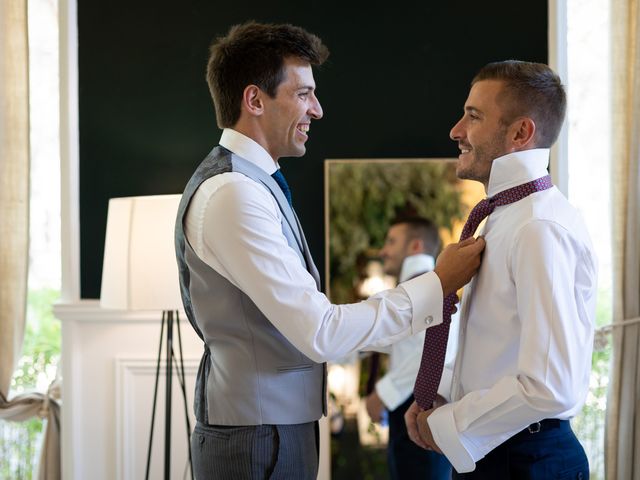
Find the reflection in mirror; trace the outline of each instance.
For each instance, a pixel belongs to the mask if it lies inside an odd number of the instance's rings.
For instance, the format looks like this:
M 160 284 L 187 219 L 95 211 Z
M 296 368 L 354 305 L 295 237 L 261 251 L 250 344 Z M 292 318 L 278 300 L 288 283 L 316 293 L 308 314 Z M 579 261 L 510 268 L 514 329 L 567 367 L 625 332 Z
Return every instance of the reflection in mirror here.
M 437 224 L 443 246 L 457 240 L 469 210 L 486 195 L 482 183 L 456 179 L 455 159 L 362 159 L 358 160 L 325 160 L 325 273 L 327 294 L 333 303 L 353 303 L 396 285 L 397 279 L 384 273 L 383 264 L 378 253 L 391 222 L 399 216 L 421 216 Z M 332 473 L 332 480 L 361 478 L 388 479 L 387 454 L 388 427 L 371 421 L 363 399 L 375 384 L 376 378 L 370 378 L 372 370 L 379 379 L 389 366 L 386 356 L 365 353 L 345 358 L 329 366 L 329 379 Z

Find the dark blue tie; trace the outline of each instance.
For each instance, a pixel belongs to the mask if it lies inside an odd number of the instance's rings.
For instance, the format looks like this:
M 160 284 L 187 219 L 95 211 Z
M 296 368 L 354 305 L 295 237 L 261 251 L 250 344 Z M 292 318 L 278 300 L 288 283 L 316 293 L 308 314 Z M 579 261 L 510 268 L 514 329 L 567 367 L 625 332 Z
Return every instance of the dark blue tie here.
M 271 175 L 273 179 L 277 182 L 286 198 L 291 207 L 292 205 L 292 198 L 290 189 L 286 180 L 280 169 L 278 169 Z

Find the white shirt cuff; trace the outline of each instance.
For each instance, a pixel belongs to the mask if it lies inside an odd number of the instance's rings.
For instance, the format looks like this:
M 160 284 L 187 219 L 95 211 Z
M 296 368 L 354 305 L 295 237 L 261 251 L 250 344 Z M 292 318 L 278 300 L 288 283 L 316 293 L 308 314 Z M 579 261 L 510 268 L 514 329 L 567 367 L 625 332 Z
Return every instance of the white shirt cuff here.
M 475 462 L 473 458 L 466 448 L 458 433 L 453 412 L 453 404 L 447 404 L 435 410 L 428 418 L 428 423 L 435 442 L 447 458 L 458 473 L 466 473 L 475 470 Z
M 443 292 L 440 280 L 435 272 L 429 272 L 400 284 L 399 286 L 405 290 L 412 304 L 412 334 L 415 334 L 428 328 L 442 323 L 443 309 Z
M 399 407 L 402 403 L 408 399 L 408 395 L 403 398 L 403 396 L 394 385 L 391 378 L 388 375 L 383 377 L 376 383 L 375 388 L 376 392 L 384 404 L 388 411 L 392 411 Z

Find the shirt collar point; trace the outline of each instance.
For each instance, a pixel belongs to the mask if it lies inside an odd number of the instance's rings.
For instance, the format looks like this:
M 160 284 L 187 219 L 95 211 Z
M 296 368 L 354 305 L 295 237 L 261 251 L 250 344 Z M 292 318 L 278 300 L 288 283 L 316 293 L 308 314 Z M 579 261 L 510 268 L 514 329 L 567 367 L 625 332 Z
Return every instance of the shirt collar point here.
M 492 197 L 503 191 L 513 187 L 539 178 L 548 174 L 549 154 L 550 150 L 546 148 L 539 148 L 520 151 L 507 154 L 495 159 L 492 164 L 489 181 L 486 191 L 488 197 Z
M 219 144 L 236 155 L 254 164 L 270 175 L 280 168 L 279 163 L 273 159 L 263 146 L 251 138 L 231 128 L 225 128 L 222 133 Z

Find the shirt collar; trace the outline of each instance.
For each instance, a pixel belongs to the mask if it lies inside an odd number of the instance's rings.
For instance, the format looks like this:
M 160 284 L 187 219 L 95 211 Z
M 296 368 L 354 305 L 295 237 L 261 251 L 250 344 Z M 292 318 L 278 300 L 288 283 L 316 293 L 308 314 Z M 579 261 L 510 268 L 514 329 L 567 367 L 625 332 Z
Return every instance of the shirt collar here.
M 229 128 L 225 128 L 220 139 L 219 144 L 236 155 L 254 164 L 264 170 L 267 174 L 271 175 L 280 167 L 262 146 L 249 137 L 235 130 Z
M 490 174 L 487 192 L 487 196 L 491 197 L 500 192 L 547 175 L 548 173 L 547 169 L 549 161 L 549 149 L 543 148 L 514 152 L 497 158 L 493 161 Z
M 399 282 L 405 281 L 425 272 L 433 270 L 435 262 L 433 257 L 431 255 L 423 254 L 416 254 L 406 257 L 403 261 L 399 278 Z

